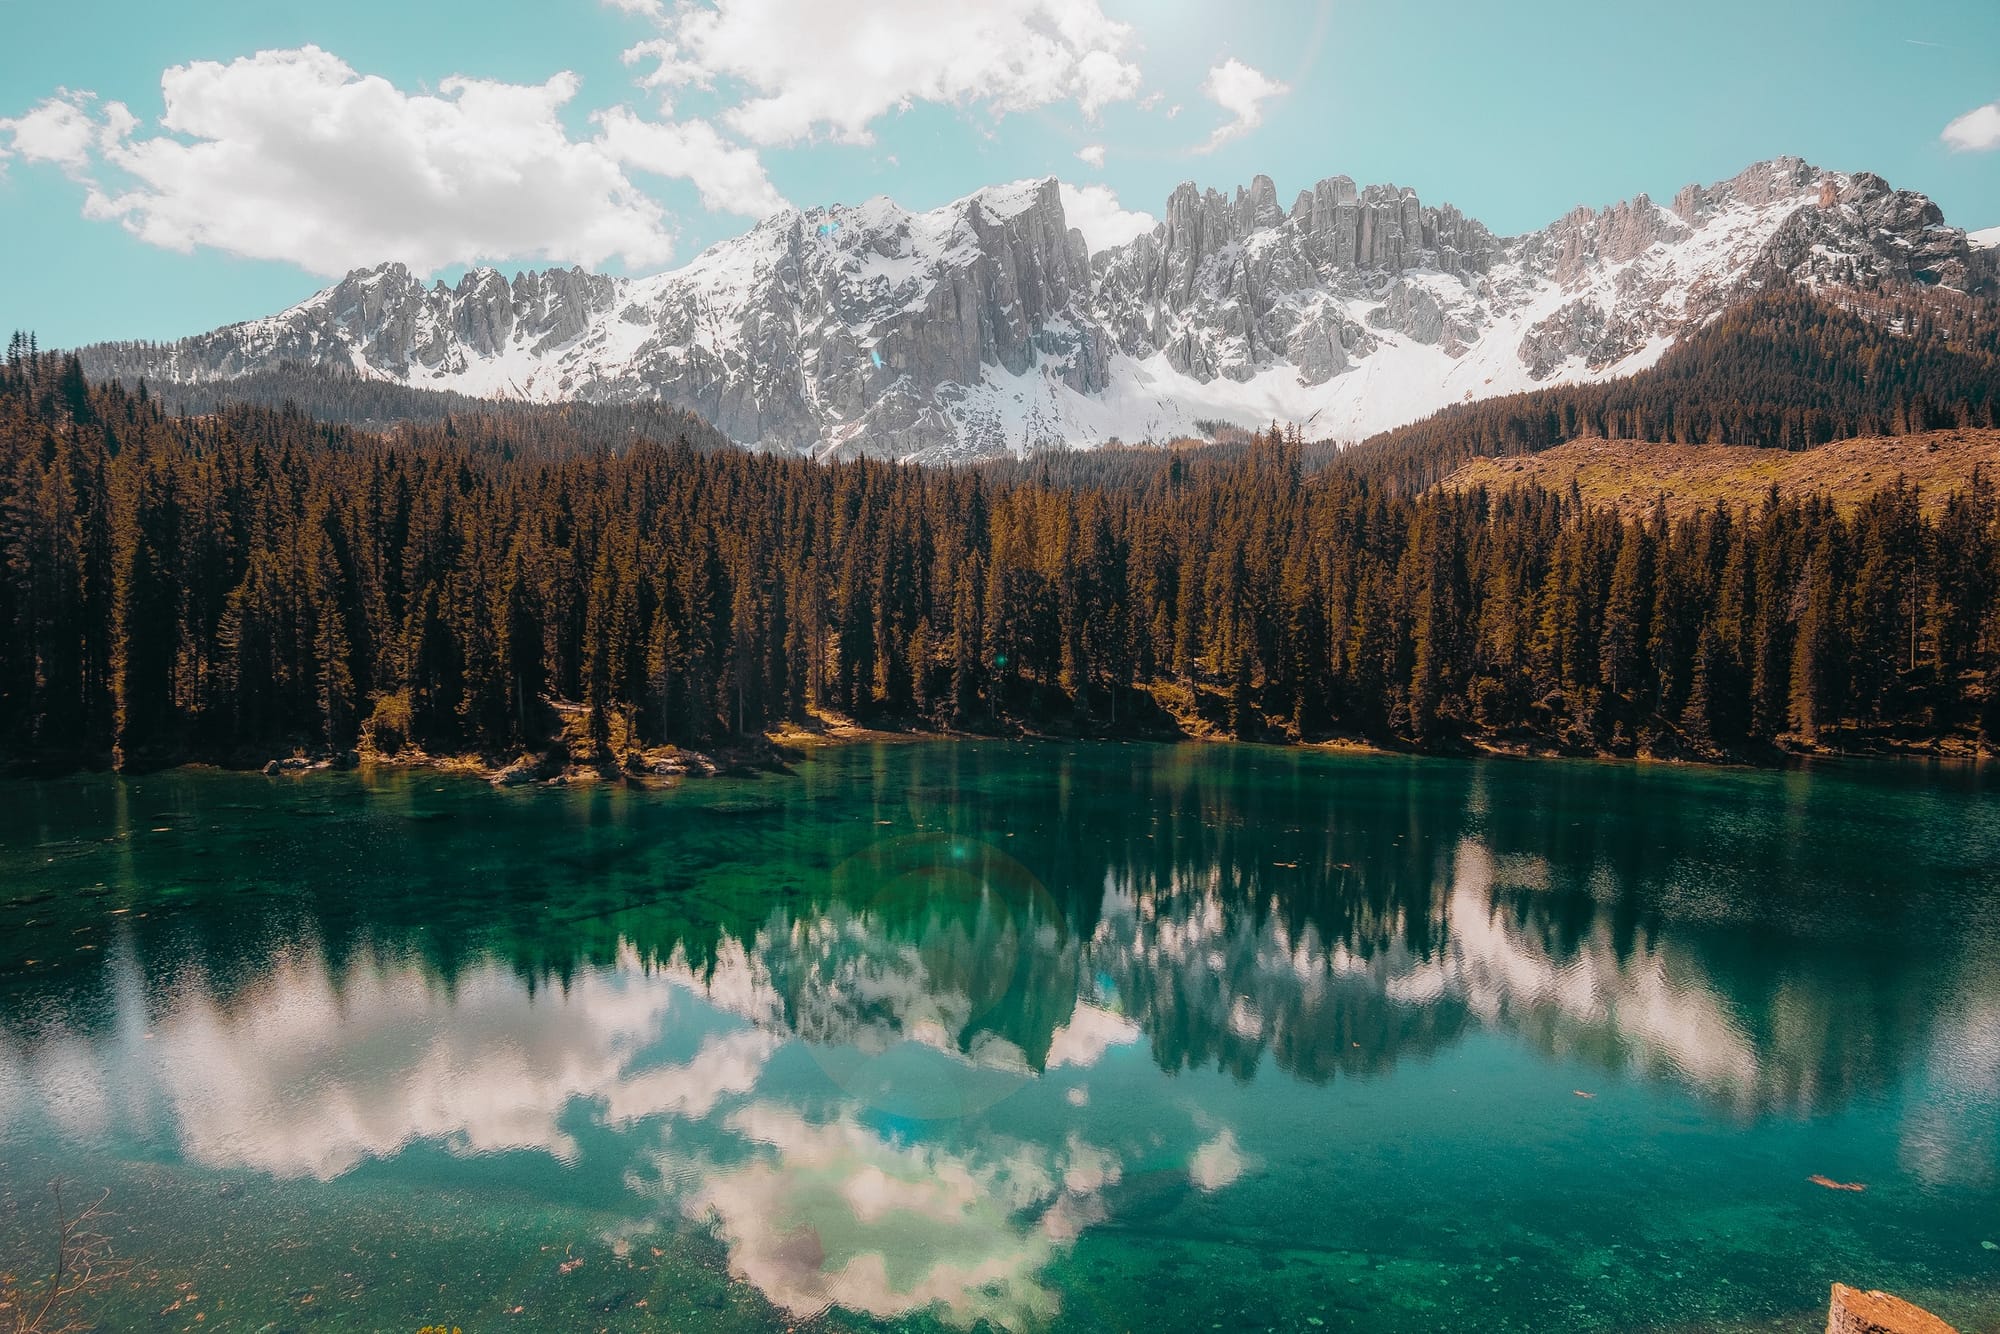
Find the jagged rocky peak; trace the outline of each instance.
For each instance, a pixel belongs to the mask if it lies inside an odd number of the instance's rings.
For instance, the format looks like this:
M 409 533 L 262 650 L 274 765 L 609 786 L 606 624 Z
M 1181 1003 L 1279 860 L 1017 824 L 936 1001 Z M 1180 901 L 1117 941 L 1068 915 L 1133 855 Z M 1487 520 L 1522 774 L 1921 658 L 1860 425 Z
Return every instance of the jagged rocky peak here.
M 1501 245 L 1487 228 L 1450 207 L 1426 207 L 1414 191 L 1391 184 L 1360 187 L 1350 178 L 1336 175 L 1297 195 L 1289 211 L 1281 208 L 1275 183 L 1263 176 L 1230 196 L 1184 183 L 1169 199 L 1163 222 L 1148 236 L 1095 258 L 1098 277 L 1095 311 L 1123 354 L 1139 361 L 1159 355 L 1173 371 L 1202 385 L 1224 382 L 1247 385 L 1286 367 L 1301 387 L 1325 386 L 1374 353 L 1388 334 L 1458 354 L 1476 334 L 1463 292 L 1500 256 Z
M 1345 268 L 1399 270 L 1429 264 L 1448 272 L 1483 268 L 1494 256 L 1497 242 L 1489 230 L 1451 206 L 1426 207 L 1413 190 L 1389 184 L 1360 187 L 1348 176 L 1333 176 L 1298 194 L 1288 212 L 1281 208 L 1275 182 L 1262 174 L 1230 196 L 1186 182 L 1177 187 L 1165 205 L 1163 224 L 1151 236 L 1155 248 L 1184 261 L 1274 231 L 1294 234 L 1314 262 Z
M 577 340 L 607 310 L 617 291 L 616 280 L 576 268 L 517 273 L 511 282 L 491 266 L 470 268 L 453 287 L 437 281 L 426 287 L 401 261 L 352 271 L 335 286 L 273 319 L 309 333 L 320 346 L 346 350 L 357 365 L 403 378 L 417 368 L 434 375 L 462 374 L 479 359 L 495 357 L 517 342 L 536 355 Z
M 1798 158 L 1773 158 L 1714 185 L 1683 188 L 1666 208 L 1643 194 L 1605 208 L 1577 208 L 1538 230 L 1505 238 L 1452 206 L 1426 204 L 1413 189 L 1331 175 L 1283 203 L 1269 176 L 1223 191 L 1186 183 L 1173 190 L 1151 231 L 1094 255 L 1064 214 L 1062 186 L 1052 177 L 990 187 L 924 212 L 885 199 L 775 214 L 668 273 L 624 280 L 562 267 L 513 274 L 475 267 L 452 284 L 426 283 L 397 262 L 360 270 L 281 314 L 166 345 L 87 349 L 92 372 L 207 381 L 287 361 L 336 366 L 419 386 L 539 400 L 662 400 L 704 415 L 734 439 L 775 449 L 943 457 L 1182 434 L 1207 418 L 1253 425 L 1292 419 L 1308 434 L 1352 440 L 1469 399 L 1632 372 L 1652 363 L 1680 336 L 1769 281 L 1937 283 L 1969 291 L 2000 282 L 2000 252 L 1973 244 L 1928 199 L 1867 173 L 1829 173 Z
M 382 264 L 372 269 L 360 268 L 353 270 L 326 295 L 326 305 L 338 318 L 349 319 L 364 325 L 374 325 L 386 316 L 399 312 L 413 299 L 421 299 L 424 287 L 401 261 Z
M 1798 157 L 1785 156 L 1752 165 L 1731 179 L 1707 186 L 1690 184 L 1682 188 L 1675 197 L 1673 211 L 1683 220 L 1693 225 L 1732 205 L 1756 208 L 1799 198 L 1808 193 L 1819 196 L 1828 174 Z
M 1560 285 L 1570 286 L 1598 267 L 1632 261 L 1659 244 L 1680 242 L 1691 236 L 1694 228 L 1673 211 L 1662 209 L 1643 193 L 1630 200 L 1597 211 L 1582 206 L 1541 231 L 1517 238 L 1514 248 L 1521 265 L 1547 274 Z

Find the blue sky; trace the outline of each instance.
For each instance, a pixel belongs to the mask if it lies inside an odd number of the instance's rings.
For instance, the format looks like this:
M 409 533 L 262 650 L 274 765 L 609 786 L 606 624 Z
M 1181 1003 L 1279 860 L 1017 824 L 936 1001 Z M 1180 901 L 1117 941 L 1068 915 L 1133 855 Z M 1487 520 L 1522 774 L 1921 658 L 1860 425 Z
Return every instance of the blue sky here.
M 1087 191 L 1070 200 L 1100 236 L 1136 226 L 1183 179 L 1227 189 L 1265 172 L 1288 197 L 1329 174 L 1408 185 L 1511 233 L 1643 191 L 1659 198 L 1785 152 L 1929 193 L 1959 226 L 2000 225 L 2000 5 L 1991 0 L 1696 0 L 1644 7 L 1587 0 L 1278 3 L 1273 0 L 889 0 L 828 4 L 804 0 L 342 0 L 197 0 L 172 6 L 119 0 L 0 1 L 0 238 L 0 326 L 35 329 L 47 346 L 118 337 L 173 337 L 284 307 L 353 265 L 398 257 L 451 278 L 469 260 L 515 267 L 577 261 L 618 273 L 671 268 L 775 206 L 857 201 L 879 193 L 925 208 L 993 182 L 1053 174 Z

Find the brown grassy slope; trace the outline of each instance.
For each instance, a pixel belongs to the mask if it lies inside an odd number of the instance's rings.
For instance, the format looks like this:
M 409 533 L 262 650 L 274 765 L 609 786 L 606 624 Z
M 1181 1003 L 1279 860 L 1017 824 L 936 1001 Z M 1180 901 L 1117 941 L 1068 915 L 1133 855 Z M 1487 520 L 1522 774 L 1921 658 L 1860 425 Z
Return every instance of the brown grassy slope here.
M 1795 452 L 1740 446 L 1696 446 L 1595 439 L 1577 440 L 1536 454 L 1472 460 L 1457 469 L 1439 485 L 1460 490 L 1483 484 L 1495 492 L 1530 483 L 1565 491 L 1573 479 L 1586 501 L 1614 506 L 1627 515 L 1648 513 L 1661 495 L 1676 518 L 1724 500 L 1732 505 L 1759 502 L 1774 482 L 1787 495 L 1823 492 L 1846 509 L 1901 477 L 1921 489 L 1926 510 L 1940 509 L 1951 492 L 1967 488 L 1975 468 L 2000 482 L 2000 430 L 1949 430 L 1909 436 L 1855 439 Z

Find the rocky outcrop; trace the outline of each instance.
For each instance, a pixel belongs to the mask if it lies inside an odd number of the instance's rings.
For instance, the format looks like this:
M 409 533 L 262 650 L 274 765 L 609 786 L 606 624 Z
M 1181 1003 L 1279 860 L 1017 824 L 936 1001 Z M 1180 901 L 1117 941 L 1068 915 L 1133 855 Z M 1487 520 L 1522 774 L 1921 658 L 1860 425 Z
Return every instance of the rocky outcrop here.
M 1642 323 L 1593 301 L 1582 299 L 1570 303 L 1530 327 L 1522 339 L 1516 355 L 1533 379 L 1544 380 L 1566 365 L 1579 362 L 1591 371 L 1613 366 L 1642 352 L 1649 332 Z
M 1578 209 L 1539 231 L 1505 239 L 1448 205 L 1425 204 L 1412 190 L 1333 176 L 1297 193 L 1288 209 L 1268 176 L 1230 193 L 1179 186 L 1152 232 L 1095 256 L 1068 223 L 1055 179 L 987 189 L 925 214 L 883 200 L 776 215 L 669 274 L 622 280 L 571 269 L 514 275 L 476 268 L 451 287 L 423 284 L 399 263 L 358 271 L 282 314 L 163 346 L 116 345 L 85 350 L 91 373 L 214 381 L 287 361 L 336 366 L 399 382 L 493 397 L 610 402 L 657 399 L 700 413 L 735 440 L 781 450 L 944 457 L 1183 433 L 1207 417 L 1254 425 L 1285 417 L 1315 435 L 1354 439 L 1468 398 L 1627 373 L 1651 363 L 1676 336 L 1781 275 L 1818 284 L 1902 282 L 1978 290 L 2000 279 L 2000 252 L 1972 247 L 1929 200 L 1868 175 L 1831 173 L 1782 157 L 1712 186 L 1684 188 L 1666 208 L 1643 196 L 1600 210 Z
M 1833 1285 L 1826 1334 L 1959 1334 L 1954 1328 L 1931 1314 L 1901 1299 L 1879 1291 L 1861 1291 L 1838 1283 Z

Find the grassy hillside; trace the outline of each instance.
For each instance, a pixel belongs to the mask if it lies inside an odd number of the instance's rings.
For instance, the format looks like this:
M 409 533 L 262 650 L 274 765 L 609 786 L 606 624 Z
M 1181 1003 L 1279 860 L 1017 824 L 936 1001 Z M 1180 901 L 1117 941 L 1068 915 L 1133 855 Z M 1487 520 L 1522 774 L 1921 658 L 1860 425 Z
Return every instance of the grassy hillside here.
M 1688 445 L 1638 441 L 1578 440 L 1539 453 L 1469 460 L 1452 472 L 1440 485 L 1457 492 L 1483 485 L 1496 492 L 1527 483 L 1566 492 L 1573 483 L 1585 501 L 1616 507 L 1628 517 L 1646 513 L 1662 498 L 1676 518 L 1722 501 L 1733 505 L 1759 503 L 1774 484 L 1788 498 L 1823 492 L 1848 511 L 1900 477 L 1921 490 L 1924 510 L 1936 514 L 1952 492 L 1967 489 L 1977 468 L 1988 478 L 2000 480 L 2000 430 L 1940 430 L 1916 435 L 1846 440 L 1796 452 L 1730 445 Z

